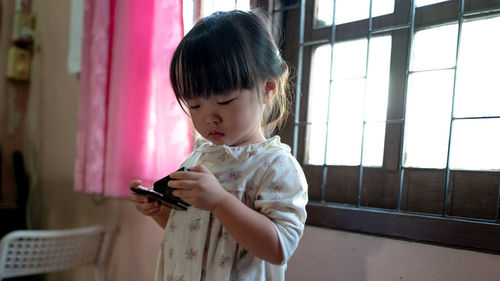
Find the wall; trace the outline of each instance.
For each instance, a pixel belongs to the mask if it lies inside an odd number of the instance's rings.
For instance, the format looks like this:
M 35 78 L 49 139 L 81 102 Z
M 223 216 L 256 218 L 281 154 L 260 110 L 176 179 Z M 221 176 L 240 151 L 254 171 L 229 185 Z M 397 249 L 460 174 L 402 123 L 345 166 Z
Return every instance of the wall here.
M 328 230 L 316 227 L 306 227 L 303 237 L 295 254 L 290 261 L 286 276 L 286 281 L 313 280 L 346 281 L 476 281 L 495 281 L 500 280 L 500 255 L 494 255 L 412 242 L 378 237 L 341 231 Z
M 64 0 L 44 0 L 32 2 L 32 13 L 36 16 L 37 28 L 37 37 L 30 88 L 25 94 L 29 97 L 27 114 L 22 117 L 29 119 L 25 132 L 29 143 L 25 144 L 27 161 L 33 164 L 36 174 L 30 174 L 36 185 L 32 186 L 29 207 L 31 227 L 38 229 L 53 229 L 86 226 L 94 224 L 100 224 L 116 233 L 110 256 L 106 280 L 152 280 L 162 231 L 152 220 L 141 216 L 129 202 L 124 199 L 105 198 L 73 192 L 73 174 L 76 146 L 77 112 L 79 89 L 79 82 L 77 77 L 68 74 L 67 69 L 68 40 L 70 1 Z M 89 269 L 49 274 L 46 280 L 91 280 L 93 272 Z M 11 24 L 10 20 L 14 7 L 14 0 L 2 0 L 3 25 L 1 30 L 9 32 Z M 0 41 L 4 47 L 9 34 L 3 33 Z M 6 54 L 3 47 L 0 60 L 4 62 Z M 6 143 L 16 142 L 10 138 Z M 2 63 L 2 74 L 6 66 Z M 1 93 L 5 92 L 2 86 Z
M 30 158 L 37 172 L 37 185 L 33 186 L 30 208 L 32 228 L 50 229 L 82 226 L 100 224 L 116 232 L 107 270 L 107 280 L 135 281 L 152 280 L 161 231 L 151 220 L 143 217 L 124 199 L 103 198 L 74 192 L 72 188 L 76 137 L 79 84 L 77 77 L 68 74 L 66 68 L 70 1 L 62 0 L 33 1 L 33 12 L 37 18 L 38 46 L 36 52 L 29 99 L 30 122 Z M 462 281 L 500 280 L 500 256 L 459 250 L 351 233 L 308 227 L 296 253 L 288 264 L 287 281 L 314 280 L 370 281 L 415 280 L 443 281 L 447 280 Z M 49 274 L 45 280 L 91 280 L 91 273 L 88 269 L 68 272 Z M 6 9 L 13 9 L 12 4 L 5 4 L 2 8 L 4 14 Z M 3 0 L 4 4 L 14 1 Z M 3 33 L 1 40 L 5 40 Z

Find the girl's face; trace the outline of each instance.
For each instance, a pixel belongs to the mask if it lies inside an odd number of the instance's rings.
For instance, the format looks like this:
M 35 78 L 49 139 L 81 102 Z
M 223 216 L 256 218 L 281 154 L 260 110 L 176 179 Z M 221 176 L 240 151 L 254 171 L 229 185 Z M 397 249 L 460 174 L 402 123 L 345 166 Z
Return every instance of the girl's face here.
M 253 143 L 265 142 L 265 138 L 261 129 L 261 123 L 264 107 L 264 101 L 258 97 L 257 89 L 242 89 L 230 91 L 225 95 L 212 97 L 208 99 L 201 98 L 191 99 L 186 101 L 194 126 L 199 133 L 205 138 L 218 145 L 237 146 Z

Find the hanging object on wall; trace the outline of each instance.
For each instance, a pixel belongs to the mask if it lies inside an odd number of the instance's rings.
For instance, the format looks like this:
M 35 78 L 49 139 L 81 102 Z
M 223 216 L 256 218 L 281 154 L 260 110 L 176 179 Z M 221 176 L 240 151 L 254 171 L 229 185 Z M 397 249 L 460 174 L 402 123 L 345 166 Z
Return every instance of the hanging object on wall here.
M 7 78 L 19 81 L 27 82 L 30 78 L 31 54 L 28 50 L 13 46 L 9 49 L 8 53 L 7 66 Z
M 16 11 L 14 14 L 11 40 L 14 42 L 32 42 L 33 40 L 32 36 L 33 28 L 33 16 L 29 13 L 20 11 Z

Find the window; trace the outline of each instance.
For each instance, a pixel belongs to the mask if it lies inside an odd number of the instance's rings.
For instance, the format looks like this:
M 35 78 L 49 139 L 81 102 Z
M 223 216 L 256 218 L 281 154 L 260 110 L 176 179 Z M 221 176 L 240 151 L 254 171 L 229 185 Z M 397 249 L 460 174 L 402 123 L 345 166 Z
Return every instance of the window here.
M 399 237 L 495 252 L 500 252 L 496 237 L 500 234 L 500 86 L 498 79 L 500 75 L 500 36 L 500 1 L 462 0 L 449 1 L 371 0 L 357 1 L 338 0 L 303 1 L 275 1 L 274 12 L 282 16 L 285 27 L 286 60 L 296 64 L 296 84 L 300 92 L 295 101 L 296 111 L 283 138 L 293 144 L 293 151 L 308 177 L 310 202 L 308 224 Z
M 188 0 L 183 2 L 183 9 L 184 31 L 186 33 L 190 30 L 195 22 L 199 19 L 209 15 L 216 11 L 227 11 L 236 9 L 246 11 L 250 10 L 251 2 L 250 0 Z M 253 3 L 253 7 L 259 6 L 259 3 Z

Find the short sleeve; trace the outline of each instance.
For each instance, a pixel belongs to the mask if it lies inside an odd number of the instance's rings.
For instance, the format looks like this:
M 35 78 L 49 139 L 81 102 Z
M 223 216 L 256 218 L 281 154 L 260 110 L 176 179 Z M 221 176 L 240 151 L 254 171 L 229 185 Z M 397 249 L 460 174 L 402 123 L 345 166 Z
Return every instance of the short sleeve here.
M 297 161 L 288 152 L 280 151 L 263 164 L 263 168 L 266 169 L 261 182 L 257 187 L 254 205 L 257 210 L 270 218 L 273 222 L 276 228 L 280 241 L 284 259 L 282 265 L 287 262 L 294 252 L 302 235 L 306 218 L 307 190 L 307 183 L 303 172 Z

